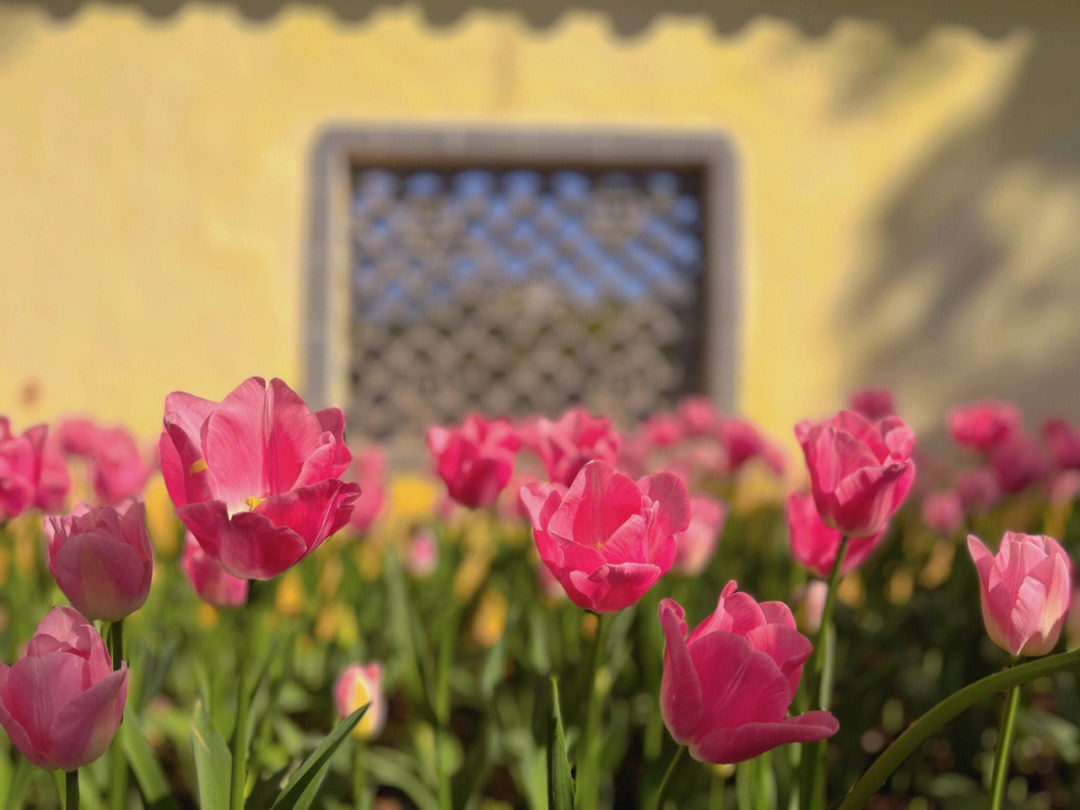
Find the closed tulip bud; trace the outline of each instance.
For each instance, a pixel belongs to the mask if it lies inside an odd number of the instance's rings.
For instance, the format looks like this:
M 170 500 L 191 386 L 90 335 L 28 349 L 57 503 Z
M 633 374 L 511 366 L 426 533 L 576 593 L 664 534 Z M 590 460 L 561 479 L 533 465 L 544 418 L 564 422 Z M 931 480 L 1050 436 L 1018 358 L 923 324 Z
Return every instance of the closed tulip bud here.
M 1051 463 L 1044 450 L 1035 438 L 1022 432 L 996 445 L 987 452 L 989 462 L 1001 490 L 1007 493 L 1014 494 L 1043 479 L 1051 471 Z
M 1072 565 L 1069 557 L 1059 544 L 1050 537 L 1006 532 L 996 555 L 992 555 L 979 539 L 972 535 L 968 537 L 968 547 L 979 576 L 982 613 L 988 634 L 995 643 L 1014 656 L 1041 656 L 1050 652 L 1057 643 L 1070 606 L 1072 591 Z
M 206 554 L 189 531 L 185 539 L 185 549 L 182 561 L 182 567 L 191 585 L 201 599 L 216 607 L 236 607 L 246 603 L 249 589 L 248 580 L 235 577 L 224 570 L 220 564 Z
M 875 421 L 895 413 L 894 397 L 890 389 L 882 387 L 878 388 L 872 387 L 862 389 L 852 394 L 849 401 L 851 410 L 859 413 L 868 420 Z
M 661 715 L 671 735 L 681 745 L 686 745 L 696 760 L 713 763 L 738 763 L 786 743 L 819 741 L 836 733 L 839 724 L 828 711 L 815 711 L 791 718 L 786 715 L 797 690 L 803 664 L 813 651 L 810 641 L 798 631 L 791 610 L 781 602 L 757 603 L 750 595 L 736 592 L 736 582 L 728 583 L 721 595 L 715 612 L 688 634 L 682 606 L 670 599 L 664 599 L 658 609 L 666 640 L 660 698 Z
M 686 530 L 676 535 L 676 555 L 672 568 L 681 574 L 691 576 L 700 573 L 708 563 L 715 551 L 727 512 L 726 507 L 723 503 L 707 496 L 696 495 L 690 498 L 690 519 Z
M 942 535 L 950 535 L 959 530 L 963 523 L 964 515 L 963 507 L 960 497 L 955 490 L 944 490 L 931 493 L 924 498 L 922 505 L 922 515 L 923 521 L 929 528 Z
M 32 763 L 40 768 L 72 771 L 98 759 L 108 747 L 121 723 L 128 687 L 128 671 L 125 663 L 114 671 L 105 644 L 95 628 L 73 608 L 59 607 L 49 612 L 39 625 L 23 657 L 12 666 L 0 663 L 0 721 L 14 746 Z
M 957 477 L 956 490 L 966 513 L 973 514 L 982 512 L 992 507 L 1001 497 L 1001 488 L 994 473 L 991 469 L 981 467 L 964 471 Z
M 809 471 L 814 500 L 822 522 L 850 537 L 864 537 L 883 531 L 910 489 L 914 479 L 915 467 L 911 457 L 914 446 L 914 433 L 897 416 L 889 416 L 875 424 L 852 411 L 842 411 L 837 416 L 818 424 L 803 422 L 796 426 L 795 432 L 804 454 Z
M 994 400 L 986 400 L 955 408 L 950 411 L 947 418 L 948 431 L 955 442 L 963 447 L 984 452 L 1014 437 L 1021 427 L 1022 413 L 1016 404 Z
M 339 479 L 353 458 L 343 439 L 344 417 L 337 407 L 314 412 L 281 379 L 249 378 L 219 403 L 176 391 L 166 398 L 164 424 L 159 450 L 162 473 L 179 518 L 209 555 L 235 576 L 250 579 L 271 579 L 306 557 L 347 522 L 360 487 Z
M 812 494 L 794 492 L 789 495 L 786 506 L 786 513 L 790 534 L 792 555 L 799 563 L 818 576 L 825 578 L 829 577 L 841 544 L 842 537 L 840 532 L 825 525 L 820 519 Z M 850 539 L 840 571 L 843 576 L 849 573 L 863 563 L 878 546 L 885 532 L 879 532 L 872 535 Z
M 1045 422 L 1042 429 L 1054 461 L 1059 467 L 1067 469 L 1080 469 L 1080 429 L 1062 419 L 1050 419 Z
M 61 590 L 76 609 L 90 620 L 118 621 L 140 608 L 147 598 L 153 574 L 153 554 L 146 527 L 145 508 L 141 501 L 130 501 L 117 507 L 90 507 L 82 503 L 68 515 L 50 517 L 45 520 L 45 530 L 48 540 L 48 567 Z
M 513 470 L 515 456 L 520 444 L 520 439 L 510 423 L 503 419 L 489 420 L 478 414 L 472 414 L 458 427 L 432 426 L 427 432 L 427 443 L 435 462 L 436 471 L 446 485 L 451 499 L 469 508 L 483 508 L 493 503 L 509 481 Z
M 387 706 L 381 683 L 383 668 L 381 663 L 375 662 L 366 664 L 352 664 L 345 668 L 337 679 L 333 689 L 336 709 L 339 717 L 344 718 L 365 705 L 371 704 L 353 731 L 356 736 L 369 739 L 375 737 L 381 732 L 386 720 Z
M 676 552 L 675 535 L 688 527 L 690 512 L 689 496 L 682 479 L 670 473 L 660 473 L 634 481 L 602 461 L 592 461 L 582 468 L 569 489 L 559 484 L 532 484 L 523 488 L 521 496 L 531 516 L 534 538 L 540 557 L 577 606 L 600 613 L 614 612 L 634 604 L 672 566 Z

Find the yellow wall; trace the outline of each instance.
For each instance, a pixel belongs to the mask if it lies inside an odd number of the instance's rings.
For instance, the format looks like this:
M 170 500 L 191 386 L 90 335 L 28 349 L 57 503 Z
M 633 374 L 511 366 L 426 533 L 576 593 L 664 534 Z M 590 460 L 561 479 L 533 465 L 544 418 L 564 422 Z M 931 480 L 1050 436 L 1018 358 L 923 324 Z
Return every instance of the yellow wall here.
M 722 128 L 731 134 L 741 158 L 744 237 L 741 408 L 785 438 L 797 418 L 835 408 L 860 377 L 895 382 L 911 418 L 929 424 L 949 394 L 931 350 L 924 363 L 931 395 L 919 396 L 919 368 L 859 366 L 878 343 L 911 328 L 928 306 L 919 272 L 956 273 L 958 268 L 930 250 L 904 265 L 905 276 L 863 305 L 850 297 L 871 273 L 888 273 L 898 226 L 888 220 L 911 179 L 969 133 L 981 133 L 1016 95 L 1016 82 L 1056 26 L 1017 24 L 986 34 L 979 25 L 932 24 L 914 36 L 898 35 L 888 21 L 836 16 L 824 31 L 808 33 L 794 20 L 762 14 L 727 32 L 702 15 L 657 14 L 639 32 L 617 34 L 606 12 L 569 9 L 552 25 L 536 26 L 514 11 L 474 9 L 454 23 L 430 23 L 415 5 L 388 4 L 353 24 L 318 6 L 293 4 L 266 21 L 248 21 L 231 5 L 189 4 L 162 20 L 131 6 L 87 4 L 71 17 L 58 20 L 36 7 L 0 7 L 0 410 L 22 425 L 76 409 L 127 422 L 145 435 L 157 431 L 164 394 L 178 388 L 218 398 L 248 374 L 277 375 L 302 385 L 300 351 L 309 149 L 327 122 L 411 120 Z M 987 158 L 966 168 L 989 178 L 966 214 L 1004 234 L 1006 255 L 986 309 L 965 315 L 974 353 L 984 366 L 1017 347 L 996 341 L 992 315 L 1025 288 L 1033 270 L 1060 281 L 1076 257 L 1080 186 L 1072 166 L 1047 166 L 1021 148 L 1016 156 L 991 139 Z M 1074 338 L 1077 327 L 1060 316 L 1053 326 Z M 923 241 L 936 240 L 910 211 Z M 949 216 L 947 194 L 941 209 L 924 217 Z M 1036 358 L 1039 340 L 1021 349 Z

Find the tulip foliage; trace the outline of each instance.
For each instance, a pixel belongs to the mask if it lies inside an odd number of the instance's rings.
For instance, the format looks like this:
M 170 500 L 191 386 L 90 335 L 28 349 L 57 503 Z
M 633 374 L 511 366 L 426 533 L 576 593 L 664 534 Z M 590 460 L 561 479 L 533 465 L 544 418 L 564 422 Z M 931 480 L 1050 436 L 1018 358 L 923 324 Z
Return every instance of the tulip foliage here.
M 347 434 L 340 409 L 314 410 L 283 381 L 252 378 L 214 400 L 179 391 L 166 397 L 157 448 L 122 426 L 79 415 L 48 425 L 17 426 L 0 417 L 0 797 L 3 808 L 119 810 L 326 810 L 671 809 L 684 810 L 1066 808 L 1080 807 L 1080 624 L 1073 559 L 1080 550 L 1080 426 L 1065 415 L 1029 430 L 1018 406 L 989 399 L 956 406 L 917 440 L 888 389 L 865 389 L 835 416 L 797 424 L 788 445 L 695 396 L 631 426 L 583 408 L 519 419 L 471 413 L 426 432 L 427 467 L 404 464 L 393 448 Z

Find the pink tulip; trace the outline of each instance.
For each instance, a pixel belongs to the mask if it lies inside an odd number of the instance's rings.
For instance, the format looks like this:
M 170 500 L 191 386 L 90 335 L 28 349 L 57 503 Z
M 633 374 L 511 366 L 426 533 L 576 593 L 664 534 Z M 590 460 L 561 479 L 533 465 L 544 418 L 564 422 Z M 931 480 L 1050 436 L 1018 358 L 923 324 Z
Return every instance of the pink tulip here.
M 800 623 L 808 633 L 817 633 L 820 628 L 828 593 L 828 583 L 820 579 L 815 579 L 808 582 L 794 593 L 794 600 L 797 604 L 799 615 Z
M 709 436 L 715 436 L 723 417 L 712 400 L 704 396 L 689 396 L 681 400 L 677 407 L 677 413 L 682 422 L 684 435 L 692 437 Z
M 727 473 L 735 473 L 748 461 L 754 458 L 760 458 L 776 475 L 782 475 L 786 467 L 786 460 L 783 450 L 766 438 L 751 422 L 741 419 L 727 418 L 721 422 L 718 429 L 720 442 L 727 455 Z
M 360 487 L 339 480 L 352 458 L 343 438 L 344 420 L 341 410 L 333 408 L 313 413 L 283 381 L 273 378 L 268 387 L 260 377 L 246 380 L 219 404 L 177 391 L 166 398 L 164 428 L 159 446 L 162 474 L 178 515 L 209 556 L 237 578 L 270 579 L 300 561 L 347 522 Z
M 1043 424 L 1043 434 L 1046 440 L 1055 463 L 1061 468 L 1070 469 L 1080 469 L 1080 429 L 1061 419 L 1050 419 Z
M 806 459 L 815 503 L 823 523 L 852 537 L 870 536 L 883 530 L 910 490 L 915 475 L 915 467 L 911 457 L 914 446 L 914 433 L 896 416 L 887 417 L 875 425 L 852 411 L 841 411 L 837 416 L 818 424 L 803 422 L 796 426 L 795 432 Z
M 634 481 L 600 460 L 586 463 L 568 489 L 560 484 L 530 484 L 520 494 L 530 513 L 536 545 L 541 558 L 577 606 L 600 613 L 615 612 L 635 603 L 672 566 L 676 552 L 675 535 L 688 527 L 690 512 L 689 497 L 683 480 L 670 473 L 659 473 Z
M 432 426 L 427 432 L 427 443 L 435 461 L 437 474 L 444 480 L 451 498 L 468 508 L 480 508 L 491 505 L 506 486 L 513 471 L 514 459 L 520 444 L 520 439 L 510 423 L 503 419 L 489 420 L 478 414 L 472 414 L 459 427 Z
M 70 475 L 56 443 L 47 439 L 48 431 L 46 425 L 36 425 L 17 436 L 11 433 L 9 419 L 0 416 L 0 524 L 34 507 L 47 511 L 54 511 L 61 508 L 71 485 Z
M 991 468 L 1002 491 L 1012 494 L 1016 493 L 1041 480 L 1051 471 L 1051 463 L 1045 452 L 1036 439 L 1026 433 L 1019 433 L 995 445 L 988 451 L 987 456 Z
M 927 527 L 942 535 L 951 535 L 958 531 L 963 524 L 964 512 L 960 497 L 955 490 L 943 490 L 927 494 L 922 503 L 922 518 Z
M 1059 544 L 1050 537 L 1006 532 L 995 557 L 976 536 L 968 535 L 968 547 L 980 578 L 982 614 L 987 631 L 993 641 L 1012 655 L 1039 656 L 1049 653 L 1057 643 L 1070 605 L 1072 589 L 1072 565 L 1069 557 Z
M 386 493 L 382 481 L 385 465 L 385 457 L 381 449 L 373 447 L 354 455 L 352 463 L 345 473 L 346 479 L 357 483 L 360 488 L 360 494 L 353 507 L 349 522 L 354 529 L 361 533 L 367 532 L 375 522 L 386 503 Z
M 84 417 L 74 417 L 63 420 L 58 429 L 60 447 L 65 453 L 87 459 L 88 472 L 96 495 L 102 503 L 116 505 L 128 498 L 141 494 L 152 472 L 152 468 L 143 457 L 133 436 L 121 425 L 105 428 Z
M 248 580 L 232 576 L 216 561 L 208 556 L 191 533 L 187 531 L 185 539 L 185 549 L 182 560 L 182 567 L 191 585 L 200 598 L 211 605 L 221 608 L 239 606 L 245 604 L 248 597 L 249 585 Z
M 1072 469 L 1066 469 L 1056 473 L 1048 483 L 1048 496 L 1052 503 L 1070 504 L 1080 496 L 1080 470 Z
M 673 569 L 684 575 L 692 576 L 701 572 L 714 554 L 726 515 L 726 508 L 723 503 L 705 495 L 690 496 L 690 517 L 687 529 L 675 535 L 676 545 L 676 552 Z
M 339 676 L 333 688 L 336 709 L 339 717 L 344 718 L 363 706 L 371 704 L 354 730 L 354 734 L 363 738 L 372 738 L 378 735 L 385 723 L 387 711 L 386 700 L 382 690 L 381 683 L 383 668 L 381 663 L 375 662 L 366 664 L 353 664 L 345 668 Z
M 14 746 L 32 763 L 41 768 L 71 771 L 93 762 L 106 751 L 121 722 L 128 688 L 128 671 L 125 663 L 115 672 L 104 643 L 97 631 L 73 608 L 57 607 L 50 611 L 41 622 L 23 657 L 12 666 L 0 663 L 0 721 Z
M 599 460 L 612 465 L 616 463 L 622 442 L 621 437 L 606 417 L 594 416 L 580 406 L 568 409 L 556 422 L 541 417 L 526 435 L 526 442 L 540 457 L 550 481 L 568 486 L 574 481 L 578 473 L 588 461 Z
M 828 711 L 816 711 L 790 718 L 786 715 L 797 689 L 803 664 L 813 650 L 810 641 L 798 631 L 791 610 L 781 602 L 758 603 L 747 594 L 736 592 L 736 582 L 730 582 L 720 595 L 716 611 L 688 635 L 683 608 L 671 599 L 663 599 L 658 610 L 666 639 L 660 698 L 661 714 L 670 733 L 680 745 L 688 745 L 691 755 L 699 761 L 715 763 L 739 763 L 785 743 L 821 741 L 837 732 L 839 723 Z
M 1001 498 L 1001 489 L 992 470 L 985 468 L 976 468 L 965 471 L 958 476 L 956 483 L 956 490 L 959 496 L 965 512 L 970 514 L 982 512 L 991 508 Z
M 76 609 L 90 620 L 119 621 L 140 608 L 147 598 L 153 574 L 153 554 L 146 527 L 145 507 L 142 502 L 131 500 L 116 508 L 110 506 L 96 507 L 80 504 L 68 515 L 45 518 L 45 530 L 48 540 L 48 567 L 61 590 Z
M 435 572 L 439 558 L 439 550 L 436 538 L 429 530 L 423 529 L 415 532 L 408 546 L 405 562 L 406 568 L 412 576 L 418 579 L 425 579 Z
M 1022 417 L 1020 409 L 1013 403 L 994 400 L 987 400 L 951 409 L 947 418 L 948 431 L 955 442 L 961 446 L 984 452 L 1012 438 L 1021 427 Z
M 642 435 L 648 444 L 655 448 L 664 448 L 676 444 L 684 438 L 684 423 L 672 412 L 661 412 L 651 416 L 642 423 L 640 430 Z
M 850 409 L 859 413 L 870 421 L 875 421 L 894 414 L 895 410 L 894 398 L 891 390 L 883 387 L 877 388 L 872 387 L 862 389 L 852 394 L 850 398 Z
M 842 539 L 840 532 L 825 525 L 820 519 L 812 494 L 794 492 L 789 495 L 786 506 L 786 512 L 790 533 L 792 554 L 796 560 L 810 571 L 823 578 L 830 576 Z M 841 574 L 845 575 L 861 565 L 874 551 L 884 535 L 884 531 L 867 536 L 850 539 L 841 568 Z

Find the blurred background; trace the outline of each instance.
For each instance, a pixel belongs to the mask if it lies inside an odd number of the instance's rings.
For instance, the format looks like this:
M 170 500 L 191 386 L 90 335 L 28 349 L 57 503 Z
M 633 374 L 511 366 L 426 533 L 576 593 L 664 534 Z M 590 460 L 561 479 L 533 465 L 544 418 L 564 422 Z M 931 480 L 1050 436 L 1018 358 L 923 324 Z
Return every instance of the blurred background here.
M 228 2 L 42 0 L 0 7 L 0 410 L 20 426 L 79 411 L 156 434 L 165 394 L 179 388 L 218 400 L 248 375 L 281 376 L 309 395 L 344 394 L 354 428 L 380 435 L 486 403 L 488 410 L 559 409 L 536 393 L 550 388 L 603 409 L 595 394 L 618 384 L 595 373 L 620 351 L 629 356 L 619 372 L 632 416 L 688 391 L 706 391 L 793 446 L 792 423 L 839 407 L 848 392 L 867 383 L 894 387 L 900 412 L 920 431 L 937 430 L 947 404 L 989 394 L 1017 400 L 1033 418 L 1080 411 L 1073 371 L 1080 344 L 1080 54 L 1080 7 L 1070 3 L 942 2 L 705 3 L 692 0 L 656 4 L 567 0 Z M 358 150 L 341 174 L 318 161 L 329 132 L 363 136 L 389 126 L 396 132 L 556 133 L 653 139 L 656 151 L 623 166 L 616 150 L 501 161 L 480 149 L 448 164 L 444 146 L 405 165 Z M 706 174 L 677 166 L 678 138 L 702 139 L 726 151 L 730 172 L 721 182 L 730 234 L 711 231 Z M 352 269 L 313 295 L 331 303 L 329 316 L 311 308 L 315 245 Z M 345 235 L 319 232 L 318 211 L 333 210 L 337 176 L 346 177 L 354 217 Z M 459 378 L 469 396 L 374 402 L 375 388 L 445 390 L 444 378 Z M 504 379 L 532 345 L 549 351 L 549 377 Z M 448 323 L 476 322 L 489 331 L 470 336 L 439 331 L 437 308 L 452 301 Z M 635 300 L 653 302 L 616 337 L 609 334 Z M 324 341 L 337 342 L 338 360 L 312 379 Z M 455 373 L 482 354 L 485 372 L 468 380 Z M 558 209 L 560 192 L 583 196 L 578 209 Z M 719 251 L 725 255 L 724 285 L 711 284 Z M 614 208 L 617 236 L 596 223 Z M 702 350 L 703 342 L 725 333 L 722 351 Z M 559 320 L 593 325 L 569 337 Z M 358 416 L 383 409 L 410 419 Z M 510 335 L 520 313 L 534 320 Z M 405 331 L 405 356 L 391 355 Z

